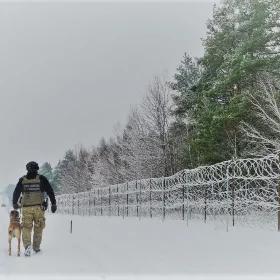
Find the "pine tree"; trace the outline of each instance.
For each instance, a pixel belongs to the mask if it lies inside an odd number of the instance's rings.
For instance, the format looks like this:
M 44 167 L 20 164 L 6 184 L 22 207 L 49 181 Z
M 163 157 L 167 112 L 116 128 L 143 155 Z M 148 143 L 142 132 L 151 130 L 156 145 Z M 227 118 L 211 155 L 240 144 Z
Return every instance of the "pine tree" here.
M 74 153 L 73 150 L 68 150 L 65 154 L 64 159 L 60 161 L 56 168 L 57 175 L 57 178 L 56 178 L 59 182 L 59 189 L 61 193 L 73 193 L 79 191 L 78 177 L 77 162 L 77 158 Z
M 193 168 L 197 162 L 197 158 L 192 143 L 193 136 L 195 129 L 196 118 L 198 113 L 200 99 L 198 87 L 202 73 L 202 69 L 200 65 L 200 59 L 194 59 L 185 53 L 180 63 L 174 76 L 174 81 L 170 84 L 172 89 L 177 93 L 173 95 L 174 106 L 173 113 L 175 120 L 169 127 L 170 135 L 170 146 L 173 147 L 171 155 L 173 163 L 174 169 L 173 173 L 184 168 Z
M 55 192 L 58 192 L 58 184 L 57 177 L 54 170 L 53 169 L 50 163 L 46 162 L 40 167 L 39 174 L 40 174 L 46 177 L 50 183 Z
M 51 182 L 53 181 L 53 175 L 52 168 L 50 164 L 51 163 L 45 162 L 40 168 L 39 173 L 44 176 Z
M 209 21 L 207 37 L 204 41 L 205 54 L 201 60 L 202 75 L 195 89 L 197 98 L 193 107 L 196 108 L 194 116 L 195 120 L 195 129 L 190 141 L 190 144 L 198 159 L 198 164 L 213 163 L 239 156 L 244 148 L 240 138 L 239 126 L 241 121 L 248 121 L 252 116 L 251 110 L 248 100 L 248 93 L 252 94 L 258 86 L 258 80 L 264 75 L 279 76 L 280 57 L 279 48 L 280 37 L 279 20 L 280 16 L 279 1 L 271 0 L 225 0 L 220 7 L 214 9 L 213 19 Z M 188 104 L 183 107 L 188 109 Z
M 178 93 L 173 96 L 174 104 L 175 102 L 175 107 L 173 112 L 178 118 L 183 119 L 188 119 L 188 121 L 193 117 L 196 111 L 198 100 L 198 95 L 197 86 L 199 81 L 201 77 L 201 69 L 199 65 L 199 59 L 194 59 L 185 53 L 181 62 L 180 63 L 174 76 L 174 81 L 170 83 L 172 89 Z

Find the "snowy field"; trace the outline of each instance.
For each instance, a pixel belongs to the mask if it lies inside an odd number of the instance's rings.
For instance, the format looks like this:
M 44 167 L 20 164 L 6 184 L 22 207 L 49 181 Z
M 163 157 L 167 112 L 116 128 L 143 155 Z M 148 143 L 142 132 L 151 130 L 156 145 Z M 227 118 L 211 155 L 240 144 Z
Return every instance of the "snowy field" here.
M 9 257 L 7 253 L 8 249 L 7 235 L 8 219 L 8 213 L 6 208 L 0 208 L 1 225 L 0 230 L 0 279 L 116 279 L 198 279 L 280 279 L 280 233 L 270 230 L 245 229 L 240 227 L 226 232 L 226 228 L 192 221 L 188 228 L 185 222 L 168 220 L 164 222 L 158 219 L 147 219 L 107 217 L 88 217 L 53 215 L 47 215 L 47 224 L 42 245 L 42 252 L 29 258 L 16 256 L 16 240 L 13 244 L 13 256 Z M 73 233 L 70 235 L 70 222 L 73 218 Z

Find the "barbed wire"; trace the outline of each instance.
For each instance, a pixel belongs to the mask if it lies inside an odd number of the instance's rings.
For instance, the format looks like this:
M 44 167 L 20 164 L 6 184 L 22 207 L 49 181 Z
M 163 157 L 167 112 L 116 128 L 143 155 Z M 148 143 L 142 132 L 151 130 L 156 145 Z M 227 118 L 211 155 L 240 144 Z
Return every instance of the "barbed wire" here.
M 58 195 L 57 200 L 59 213 L 70 214 L 88 215 L 143 216 L 160 216 L 164 218 L 167 216 L 178 217 L 185 219 L 190 213 L 195 214 L 203 214 L 205 221 L 208 215 L 227 215 L 232 217 L 233 225 L 235 216 L 253 213 L 273 213 L 279 210 L 279 196 L 278 191 L 280 172 L 280 167 L 279 152 L 260 158 L 238 159 L 231 160 L 208 166 L 201 166 L 197 168 L 188 170 L 183 170 L 169 177 L 155 178 L 131 181 L 126 183 L 96 188 L 86 192 Z

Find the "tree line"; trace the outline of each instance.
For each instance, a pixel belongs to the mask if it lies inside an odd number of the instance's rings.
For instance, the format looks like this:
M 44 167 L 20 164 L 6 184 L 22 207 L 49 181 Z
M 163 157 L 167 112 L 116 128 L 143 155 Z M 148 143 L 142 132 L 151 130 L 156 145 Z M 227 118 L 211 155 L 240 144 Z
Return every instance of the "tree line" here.
M 138 179 L 171 175 L 182 169 L 211 164 L 234 158 L 263 155 L 280 149 L 280 112 L 279 108 L 280 96 L 280 0 L 225 0 L 218 6 L 214 6 L 212 18 L 207 21 L 207 36 L 203 39 L 204 55 L 198 58 L 192 57 L 185 52 L 172 79 L 164 77 L 155 77 L 150 84 L 143 102 L 132 109 L 124 128 L 108 140 L 102 139 L 99 145 L 90 149 L 81 148 L 68 150 L 63 158 L 54 169 L 46 162 L 41 168 L 41 172 L 49 178 L 59 193 L 70 193 L 84 191 L 97 187 Z

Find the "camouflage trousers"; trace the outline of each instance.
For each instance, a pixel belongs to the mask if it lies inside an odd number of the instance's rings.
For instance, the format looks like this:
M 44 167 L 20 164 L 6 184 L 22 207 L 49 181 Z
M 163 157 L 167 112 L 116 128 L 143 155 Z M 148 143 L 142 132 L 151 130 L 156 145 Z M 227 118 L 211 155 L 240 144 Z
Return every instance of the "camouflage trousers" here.
M 25 248 L 30 245 L 31 245 L 31 240 L 32 228 L 33 230 L 33 249 L 36 250 L 40 248 L 40 245 L 42 240 L 42 236 L 43 230 L 45 226 L 45 219 L 44 212 L 41 208 L 40 206 L 31 206 L 29 207 L 23 207 L 22 210 L 22 237 L 24 248 Z

